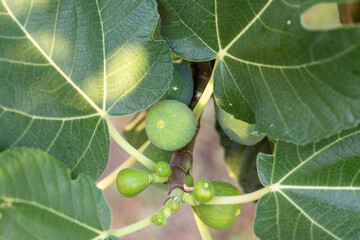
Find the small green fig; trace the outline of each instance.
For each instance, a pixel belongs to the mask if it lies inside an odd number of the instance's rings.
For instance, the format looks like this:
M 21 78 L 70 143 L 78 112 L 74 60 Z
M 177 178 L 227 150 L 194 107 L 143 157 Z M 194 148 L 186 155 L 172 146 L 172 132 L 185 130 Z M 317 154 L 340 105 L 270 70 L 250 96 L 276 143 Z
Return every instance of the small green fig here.
M 193 194 L 196 201 L 203 203 L 210 201 L 213 197 L 215 193 L 215 188 L 212 183 L 206 180 L 199 180 L 194 186 Z
M 168 177 L 170 174 L 170 170 L 171 172 L 170 166 L 165 162 L 159 161 L 161 162 L 156 163 L 155 168 L 155 170 L 156 174 L 160 176 L 161 177 Z
M 138 194 L 148 187 L 152 182 L 153 181 L 153 177 L 147 172 L 141 170 L 129 168 L 120 171 L 117 176 L 116 183 L 118 189 L 120 193 L 124 196 L 129 198 L 134 196 Z
M 223 230 L 228 228 L 232 226 L 235 222 L 240 213 L 242 204 L 226 205 L 212 205 L 202 204 L 200 205 L 192 207 L 194 211 L 201 220 L 207 225 L 215 229 L 219 230 Z M 215 196 L 229 196 L 240 195 L 240 191 L 234 186 L 228 183 L 224 182 L 211 182 L 215 188 Z
M 166 216 L 161 212 L 159 212 L 157 213 L 152 216 L 152 221 L 156 224 L 154 225 L 161 226 L 165 226 L 167 222 Z
M 164 150 L 172 151 L 183 147 L 190 142 L 192 138 L 195 134 L 197 122 L 193 113 L 186 105 L 182 103 L 175 100 L 161 100 L 149 109 L 150 110 L 147 115 L 145 123 L 145 127 L 147 135 L 150 141 L 157 147 Z
M 185 184 L 189 187 L 193 187 L 194 185 L 194 180 L 191 174 L 187 174 L 185 177 Z
M 234 118 L 234 116 L 228 113 L 220 108 L 216 106 L 215 108 L 216 112 L 216 117 L 221 127 L 227 136 L 234 141 L 240 144 L 247 145 L 253 145 L 261 141 L 265 136 L 257 131 L 255 124 L 249 124 L 243 121 Z
M 166 203 L 166 205 L 172 212 L 176 212 L 180 207 L 180 206 L 179 202 L 178 202 L 173 199 L 169 199 Z
M 152 144 L 150 144 L 146 149 L 143 154 L 156 163 L 161 161 L 163 162 L 170 163 L 172 156 L 172 152 L 170 151 L 166 151 L 158 148 Z M 168 191 L 168 187 L 166 184 L 160 183 L 156 183 L 154 182 L 150 185 L 153 187 L 166 191 Z M 152 173 L 150 170 L 140 163 L 138 163 L 138 169 L 149 172 L 149 174 L 153 174 Z

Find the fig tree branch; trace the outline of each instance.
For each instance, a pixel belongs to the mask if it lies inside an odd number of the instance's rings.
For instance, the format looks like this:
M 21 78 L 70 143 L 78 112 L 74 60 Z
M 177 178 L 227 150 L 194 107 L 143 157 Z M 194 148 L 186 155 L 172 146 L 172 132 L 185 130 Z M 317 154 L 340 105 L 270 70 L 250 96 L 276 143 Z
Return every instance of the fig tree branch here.
M 340 18 L 341 23 L 347 25 L 352 25 L 360 22 L 360 2 L 358 1 L 359 2 L 345 3 L 339 3 L 338 6 L 339 10 Z

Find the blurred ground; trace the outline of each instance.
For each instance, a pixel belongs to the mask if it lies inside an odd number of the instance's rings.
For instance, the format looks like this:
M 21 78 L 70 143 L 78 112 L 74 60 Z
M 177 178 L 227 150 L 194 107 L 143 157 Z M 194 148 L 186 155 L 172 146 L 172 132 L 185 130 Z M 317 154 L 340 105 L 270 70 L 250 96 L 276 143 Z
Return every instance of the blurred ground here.
M 212 101 L 210 101 L 204 112 L 201 122 L 201 129 L 196 144 L 194 154 L 194 165 L 193 170 L 195 181 L 202 179 L 215 180 L 219 180 L 229 182 L 240 188 L 239 185 L 230 178 L 223 162 L 223 150 L 219 142 L 219 138 L 214 127 L 215 121 Z M 129 199 L 121 196 L 118 192 L 114 184 L 104 191 L 107 200 L 112 210 L 113 216 L 113 223 L 112 228 L 119 228 L 130 224 L 140 220 L 156 212 L 162 205 L 167 196 L 167 192 L 151 187 L 137 196 Z M 168 224 L 164 227 L 150 226 L 144 229 L 120 238 L 126 240 L 140 240 L 144 239 L 149 240 L 167 239 L 174 240 L 201 240 L 191 209 L 188 205 L 183 205 L 180 210 L 171 216 L 168 220 Z M 257 239 L 253 232 L 252 227 L 255 209 L 255 204 L 254 203 L 244 204 L 240 216 L 234 226 L 224 231 L 210 230 L 214 240 L 250 240 Z M 124 161 L 129 155 L 112 141 L 111 145 L 109 162 L 107 168 L 102 176 L 105 176 Z M 112 120 L 120 132 L 123 126 L 128 123 L 132 116 L 125 116 L 127 117 L 115 118 Z

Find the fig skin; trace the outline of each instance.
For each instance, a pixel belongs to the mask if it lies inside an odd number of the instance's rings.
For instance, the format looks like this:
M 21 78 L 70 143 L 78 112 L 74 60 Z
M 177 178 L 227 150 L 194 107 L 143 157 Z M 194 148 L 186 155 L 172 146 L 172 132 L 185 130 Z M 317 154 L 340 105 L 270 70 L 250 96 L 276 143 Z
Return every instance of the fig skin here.
M 211 200 L 215 194 L 215 188 L 211 182 L 204 180 L 199 180 L 199 181 L 195 183 L 193 193 L 195 200 L 201 203 L 203 203 L 207 202 Z
M 160 226 L 165 226 L 167 222 L 166 216 L 161 212 L 157 212 L 159 213 L 154 214 L 152 218 L 152 222 L 153 221 L 155 225 Z
M 190 66 L 188 64 L 184 63 L 173 63 L 173 78 L 171 82 L 167 91 L 162 99 L 171 99 L 179 101 L 185 104 L 185 105 L 189 105 L 193 96 L 194 86 L 191 70 Z
M 163 150 L 172 151 L 184 147 L 188 143 L 189 143 L 195 134 L 197 122 L 193 113 L 186 105 L 178 101 L 174 100 L 161 100 L 150 108 L 145 121 L 145 127 L 147 135 L 152 144 L 159 148 Z
M 216 106 L 215 108 L 216 112 L 216 117 L 221 127 L 227 136 L 232 140 L 240 144 L 247 145 L 253 145 L 261 141 L 265 136 L 257 131 L 256 124 L 250 124 L 240 120 L 234 118 L 234 116 L 228 113 L 220 108 Z
M 120 171 L 117 176 L 116 183 L 118 191 L 125 197 L 126 197 L 130 198 L 135 196 L 144 190 L 152 183 L 153 179 L 153 177 L 147 172 L 137 169 L 127 168 Z
M 227 205 L 214 205 L 200 204 L 192 207 L 194 211 L 201 220 L 207 225 L 215 229 L 219 230 L 223 230 L 233 226 L 239 215 L 240 214 L 242 205 L 241 204 Z M 231 184 L 224 182 L 217 182 L 216 181 L 212 182 L 215 188 L 215 196 L 229 196 L 240 195 L 240 191 L 236 187 Z
M 171 172 L 170 166 L 165 162 L 162 161 L 158 162 L 155 166 L 155 170 L 156 174 L 157 174 L 161 177 L 168 177 L 170 174 L 170 170 Z

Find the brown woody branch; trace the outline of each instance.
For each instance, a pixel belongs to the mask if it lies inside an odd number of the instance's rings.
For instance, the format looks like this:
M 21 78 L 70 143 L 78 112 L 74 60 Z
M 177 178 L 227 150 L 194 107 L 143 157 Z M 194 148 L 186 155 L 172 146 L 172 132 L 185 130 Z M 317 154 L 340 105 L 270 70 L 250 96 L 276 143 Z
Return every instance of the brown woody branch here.
M 355 2 L 351 3 L 339 3 L 338 5 L 340 16 L 340 20 L 342 24 L 348 25 L 352 25 L 360 22 L 360 2 Z

